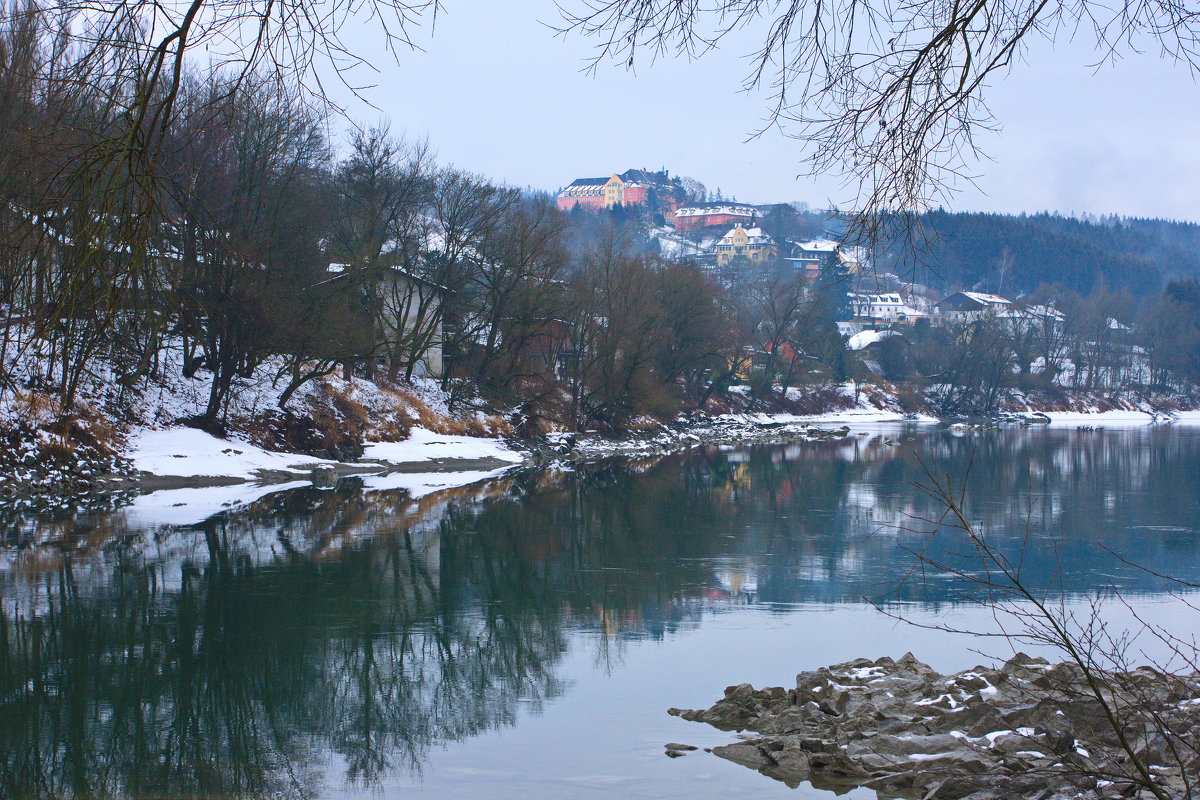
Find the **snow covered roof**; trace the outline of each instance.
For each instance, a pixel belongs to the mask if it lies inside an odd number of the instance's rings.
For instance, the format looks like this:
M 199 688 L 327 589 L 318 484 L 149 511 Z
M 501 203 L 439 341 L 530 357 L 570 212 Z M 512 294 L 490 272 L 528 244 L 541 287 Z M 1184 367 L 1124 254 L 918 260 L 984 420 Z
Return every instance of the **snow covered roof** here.
M 758 212 L 753 206 L 727 203 L 694 203 L 677 209 L 674 213 L 676 217 L 691 217 L 715 215 L 723 215 L 753 217 Z
M 833 240 L 823 239 L 800 242 L 794 242 L 795 249 L 798 253 L 817 254 L 829 253 L 837 251 L 839 246 L 837 242 Z
M 1013 302 L 999 295 L 985 293 L 966 291 L 960 292 L 960 294 L 978 303 L 985 305 L 1011 305 Z
M 765 233 L 760 227 L 744 228 L 741 224 L 736 225 L 721 239 L 719 244 L 731 244 L 737 231 L 741 230 L 746 234 L 746 245 L 773 244 L 772 240 Z
M 896 293 L 878 294 L 870 294 L 850 293 L 852 302 L 863 303 L 869 303 L 875 305 L 885 304 L 900 305 L 904 302 L 900 294 Z
M 577 179 L 559 193 L 559 197 L 590 196 L 603 194 L 604 186 L 608 180 L 607 178 L 588 178 L 586 179 Z
M 644 169 L 630 169 L 617 175 L 621 180 L 631 183 L 644 184 L 650 186 L 665 186 L 672 185 L 668 176 L 663 172 L 651 172 Z
M 1024 313 L 1030 316 L 1042 319 L 1052 319 L 1057 321 L 1061 321 L 1065 319 L 1065 315 L 1052 306 L 1044 305 L 1033 305 L 1024 309 Z
M 609 177 L 599 177 L 597 178 L 576 178 L 567 188 L 587 186 L 605 185 L 610 179 Z

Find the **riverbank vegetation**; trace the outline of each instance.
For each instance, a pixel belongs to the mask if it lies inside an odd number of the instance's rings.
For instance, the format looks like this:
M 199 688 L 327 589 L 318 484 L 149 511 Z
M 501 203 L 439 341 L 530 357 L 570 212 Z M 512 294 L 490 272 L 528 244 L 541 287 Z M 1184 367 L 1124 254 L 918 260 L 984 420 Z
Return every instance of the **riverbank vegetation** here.
M 832 256 L 814 278 L 779 260 L 755 264 L 739 258 L 719 269 L 663 256 L 643 215 L 623 208 L 599 214 L 561 213 L 549 195 L 509 187 L 437 162 L 431 144 L 396 138 L 385 126 L 353 130 L 340 149 L 330 133 L 330 121 L 285 74 L 192 69 L 180 61 L 178 80 L 153 90 L 154 126 L 137 112 L 147 97 L 137 68 L 81 73 L 80 44 L 33 4 L 9 7 L 0 39 L 0 356 L 0 409 L 8 427 L 39 443 L 33 461 L 83 445 L 108 460 L 129 425 L 188 424 L 220 434 L 234 428 L 273 446 L 351 456 L 365 437 L 399 438 L 424 413 L 412 399 L 416 379 L 435 382 L 443 415 L 421 424 L 532 436 L 555 430 L 625 430 L 694 410 L 821 411 L 865 390 L 896 410 L 988 415 L 1013 404 L 1071 403 L 1070 392 L 1144 405 L 1186 396 L 1200 372 L 1200 293 L 1194 282 L 1171 283 L 1162 295 L 1134 298 L 1099 285 L 1084 296 L 1053 284 L 1028 297 L 1020 320 L 987 315 L 940 325 L 919 322 L 865 350 L 849 350 L 836 324 L 848 313 L 847 292 L 863 280 Z M 779 226 L 799 212 L 783 206 L 771 218 Z

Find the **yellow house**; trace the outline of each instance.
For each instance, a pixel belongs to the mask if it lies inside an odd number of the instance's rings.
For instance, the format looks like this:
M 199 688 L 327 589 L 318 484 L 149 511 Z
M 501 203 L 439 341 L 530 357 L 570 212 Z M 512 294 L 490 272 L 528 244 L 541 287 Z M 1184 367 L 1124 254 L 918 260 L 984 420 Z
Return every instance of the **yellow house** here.
M 625 182 L 617 175 L 613 174 L 604 185 L 604 204 L 606 208 L 610 208 L 616 205 L 623 203 Z
M 731 230 L 716 244 L 714 248 L 719 265 L 725 265 L 738 258 L 760 263 L 777 259 L 780 251 L 778 245 L 758 227 L 747 229 L 738 224 Z

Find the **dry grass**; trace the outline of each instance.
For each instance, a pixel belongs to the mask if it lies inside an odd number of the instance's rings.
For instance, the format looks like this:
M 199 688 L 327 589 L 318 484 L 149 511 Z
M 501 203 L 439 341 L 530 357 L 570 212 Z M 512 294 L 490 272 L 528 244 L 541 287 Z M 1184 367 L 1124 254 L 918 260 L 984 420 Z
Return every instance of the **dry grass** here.
M 372 429 L 370 435 L 380 441 L 399 441 L 407 437 L 412 426 L 418 426 L 439 434 L 479 437 L 512 436 L 512 427 L 502 416 L 492 415 L 480 419 L 477 415 L 469 413 L 463 416 L 444 416 L 438 413 L 416 394 L 399 386 L 379 382 L 378 386 L 396 410 L 386 418 L 372 420 Z
M 790 413 L 801 415 L 811 415 L 852 408 L 855 404 L 853 396 L 848 396 L 842 393 L 840 386 L 833 384 L 828 385 L 805 387 L 798 398 L 788 398 L 781 402 Z
M 24 392 L 16 389 L 12 394 L 11 406 L 13 411 L 21 420 L 32 425 L 41 425 L 49 423 L 62 416 L 62 409 L 57 397 L 46 393 L 34 391 Z

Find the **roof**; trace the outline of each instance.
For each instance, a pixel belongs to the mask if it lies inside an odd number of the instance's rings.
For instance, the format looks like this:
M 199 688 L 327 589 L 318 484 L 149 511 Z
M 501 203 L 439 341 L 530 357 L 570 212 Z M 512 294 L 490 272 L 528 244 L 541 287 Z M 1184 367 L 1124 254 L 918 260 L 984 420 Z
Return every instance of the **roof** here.
M 346 279 L 361 279 L 370 270 L 351 270 L 349 264 L 341 263 L 330 263 L 325 270 L 331 277 L 325 279 L 311 285 L 312 288 L 328 285 Z M 449 288 L 412 273 L 401 266 L 378 266 L 377 270 L 390 270 L 393 274 L 398 274 L 416 283 L 425 285 L 442 292 L 450 292 Z
M 949 311 L 971 312 L 983 309 L 1010 309 L 1014 307 L 1012 301 L 998 295 L 979 292 L 959 291 L 944 298 L 935 305 L 939 309 Z
M 753 217 L 758 211 L 753 206 L 747 205 L 717 202 L 709 203 L 692 203 L 677 209 L 674 213 L 676 218 L 724 214 L 725 215 Z
M 721 244 L 729 242 L 734 233 L 740 229 L 744 231 L 747 237 L 746 244 L 751 245 L 770 244 L 774 244 L 773 240 L 768 236 L 764 232 L 761 228 L 757 227 L 745 228 L 739 224 L 730 229 L 720 241 Z
M 1012 301 L 998 295 L 985 293 L 962 291 L 960 294 L 978 303 L 986 305 L 1011 305 Z
M 559 193 L 558 197 L 578 197 L 603 196 L 605 184 L 609 180 L 606 178 L 581 178 L 574 181 Z
M 794 242 L 795 247 L 798 251 L 816 253 L 828 253 L 837 251 L 839 246 L 835 240 L 821 239 L 803 242 Z
M 653 185 L 671 185 L 669 178 L 663 173 L 650 172 L 643 169 L 630 169 L 617 175 L 622 180 L 627 182 L 642 183 Z

